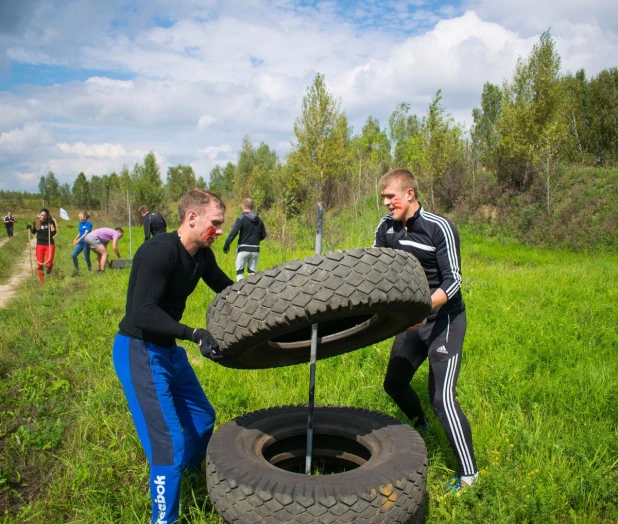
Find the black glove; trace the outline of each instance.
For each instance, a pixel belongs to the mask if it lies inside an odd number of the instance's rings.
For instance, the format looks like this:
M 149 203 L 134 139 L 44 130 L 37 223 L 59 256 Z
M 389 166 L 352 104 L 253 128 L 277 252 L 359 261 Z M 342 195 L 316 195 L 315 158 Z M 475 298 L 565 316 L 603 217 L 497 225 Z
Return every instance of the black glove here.
M 230 250 L 230 246 L 227 244 L 226 243 L 223 247 L 223 252 L 224 254 L 228 254 Z
M 217 342 L 207 329 L 195 329 L 192 336 L 192 341 L 197 343 L 203 356 L 208 358 L 216 362 L 220 362 L 224 360 L 226 356 L 221 353 Z
M 26 230 L 27 229 L 31 230 L 32 228 L 31 224 L 27 224 L 26 226 Z

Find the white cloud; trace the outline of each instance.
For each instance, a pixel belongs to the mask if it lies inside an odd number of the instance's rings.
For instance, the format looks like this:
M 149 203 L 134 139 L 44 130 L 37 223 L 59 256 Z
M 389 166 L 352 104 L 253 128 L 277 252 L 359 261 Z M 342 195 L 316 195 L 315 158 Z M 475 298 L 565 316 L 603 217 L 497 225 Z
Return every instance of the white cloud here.
M 85 157 L 120 159 L 129 157 L 141 160 L 149 152 L 144 150 L 127 151 L 121 144 L 112 144 L 108 143 L 100 144 L 87 144 L 79 142 L 74 144 L 62 143 L 56 143 L 57 148 L 64 153 Z
M 206 129 L 211 126 L 211 125 L 217 121 L 217 118 L 210 115 L 202 115 L 199 119 L 197 125 L 197 129 L 198 131 L 202 131 Z
M 484 19 L 496 22 L 506 27 L 516 30 L 529 36 L 534 36 L 550 28 L 554 31 L 561 22 L 566 21 L 577 23 L 594 25 L 615 32 L 618 27 L 618 11 L 615 0 L 589 0 L 585 2 L 578 0 L 563 0 L 559 2 L 552 0 L 519 0 L 515 2 L 497 2 L 493 0 L 468 0 L 465 5 L 476 12 Z
M 223 153 L 228 153 L 231 151 L 231 147 L 227 144 L 220 146 L 210 146 L 205 148 L 198 151 L 198 155 L 203 155 L 212 160 L 216 160 Z
M 7 131 L 0 134 L 0 152 L 11 154 L 20 153 L 26 153 L 34 147 L 48 144 L 52 142 L 52 136 L 50 132 L 46 130 L 37 122 L 28 122 L 21 128 L 16 128 L 10 131 Z
M 29 173 L 17 173 L 16 176 L 20 181 L 26 182 L 30 182 L 34 180 L 35 180 L 35 173 L 31 172 L 27 172 Z
M 610 10 L 614 3 L 598 0 L 584 4 L 571 0 L 556 5 L 546 0 L 496 3 L 485 0 L 468 0 L 463 7 L 452 4 L 433 10 L 430 1 L 368 0 L 353 6 L 337 2 L 302 4 L 288 0 L 240 0 L 233 2 L 187 0 L 173 4 L 160 0 L 140 4 L 137 14 L 120 10 L 120 2 L 44 1 L 30 3 L 29 22 L 6 40 L 11 58 L 28 64 L 68 64 L 56 85 L 23 86 L 0 93 L 0 178 L 14 179 L 18 173 L 33 173 L 32 183 L 51 169 L 61 179 L 72 181 L 77 173 L 104 174 L 141 161 L 150 149 L 160 156 L 163 179 L 168 164 L 191 164 L 205 178 L 214 165 L 235 161 L 242 137 L 248 134 L 256 145 L 263 140 L 283 156 L 289 150 L 294 120 L 300 114 L 302 98 L 317 72 L 325 73 L 327 85 L 338 98 L 357 132 L 370 114 L 384 125 L 398 102 L 410 102 L 412 111 L 422 116 L 437 89 L 442 88 L 443 102 L 456 119 L 470 124 L 472 107 L 479 104 L 483 84 L 487 81 L 499 84 L 512 77 L 517 57 L 527 55 L 549 20 L 565 70 L 585 68 L 589 76 L 615 64 L 615 52 L 618 47 L 618 10 Z M 100 71 L 86 80 L 67 81 L 73 72 L 87 69 Z M 152 27 L 152 14 L 168 18 L 168 27 Z

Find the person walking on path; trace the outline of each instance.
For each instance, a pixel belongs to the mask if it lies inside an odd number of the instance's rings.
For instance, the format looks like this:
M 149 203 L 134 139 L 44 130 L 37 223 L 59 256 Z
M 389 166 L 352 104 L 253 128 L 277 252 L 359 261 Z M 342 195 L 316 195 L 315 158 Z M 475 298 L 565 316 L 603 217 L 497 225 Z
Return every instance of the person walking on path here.
M 3 222 L 6 228 L 8 238 L 9 237 L 10 238 L 14 236 L 13 232 L 14 230 L 15 217 L 13 216 L 12 212 L 9 211 L 7 215 L 3 217 Z
M 145 241 L 152 237 L 162 233 L 166 233 L 167 229 L 167 225 L 165 219 L 158 213 L 154 212 L 150 212 L 148 207 L 144 205 L 139 207 L 138 212 L 145 222 L 143 222 Z
M 456 387 L 461 365 L 462 350 L 466 328 L 466 314 L 461 292 L 461 262 L 459 233 L 449 219 L 425 210 L 418 200 L 418 181 L 408 170 L 394 169 L 385 174 L 379 181 L 382 197 L 389 214 L 382 218 L 376 230 L 374 247 L 386 247 L 403 250 L 415 256 L 422 265 L 431 291 L 432 311 L 424 323 L 398 335 L 394 340 L 384 382 L 384 388 L 405 415 L 426 431 L 429 424 L 418 396 L 411 386 L 413 376 L 423 362 L 429 358 L 429 398 L 433 409 L 441 423 L 457 459 L 461 474 L 447 487 L 458 490 L 473 483 L 478 476 L 470 426 L 456 398 Z
M 119 227 L 114 229 L 108 228 L 100 228 L 87 234 L 84 240 L 87 246 L 97 254 L 98 273 L 104 273 L 108 258 L 107 244 L 112 240 L 112 248 L 118 259 L 122 258 L 121 257 L 117 244 L 120 239 L 123 235 L 123 229 Z
M 191 341 L 199 345 L 202 355 L 215 361 L 223 360 L 217 343 L 206 329 L 190 327 L 180 322 L 189 296 L 201 280 L 217 293 L 234 283 L 217 265 L 211 246 L 222 233 L 225 207 L 221 199 L 209 190 L 193 189 L 182 195 L 178 204 L 181 223 L 178 231 L 158 235 L 140 246 L 134 257 L 129 280 L 125 315 L 119 324 L 113 347 L 113 364 L 126 396 L 131 414 L 150 466 L 150 490 L 152 502 L 152 523 L 174 523 L 178 519 L 181 476 L 184 470 L 199 473 L 214 426 L 215 412 L 199 382 L 183 348 L 177 345 L 176 339 Z
M 85 237 L 92 231 L 92 225 L 89 219 L 89 214 L 85 211 L 79 213 L 79 227 L 77 235 L 73 241 L 74 249 L 72 254 L 72 258 L 75 270 L 79 272 L 78 255 L 83 251 L 88 271 L 91 271 L 90 248 L 85 241 Z
M 238 281 L 244 278 L 244 272 L 246 267 L 250 276 L 256 272 L 259 258 L 260 244 L 267 236 L 264 223 L 256 211 L 253 210 L 254 206 L 254 201 L 250 198 L 244 198 L 241 205 L 242 215 L 238 217 L 223 247 L 223 251 L 225 254 L 229 253 L 230 246 L 236 236 L 239 235 L 236 259 L 235 263 L 236 269 L 236 280 Z
M 51 216 L 48 208 L 42 208 L 32 226 L 30 223 L 26 226 L 32 234 L 36 235 L 36 247 L 37 275 L 40 283 L 44 285 L 44 267 L 47 274 L 51 273 L 53 267 L 53 263 L 55 252 L 55 247 L 54 238 L 57 233 L 57 226 L 55 221 Z

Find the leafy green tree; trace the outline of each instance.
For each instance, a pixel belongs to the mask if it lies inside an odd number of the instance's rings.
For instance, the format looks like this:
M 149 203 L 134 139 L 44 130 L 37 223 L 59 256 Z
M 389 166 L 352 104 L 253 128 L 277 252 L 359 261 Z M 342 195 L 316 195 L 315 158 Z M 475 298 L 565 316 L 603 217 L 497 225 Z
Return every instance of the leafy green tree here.
M 164 206 L 164 192 L 159 167 L 153 152 L 151 151 L 146 155 L 142 166 L 136 164 L 132 176 L 135 202 L 147 206 L 151 209 L 161 211 Z
M 216 165 L 210 172 L 209 177 L 209 189 L 223 198 L 224 192 L 224 173 L 223 169 L 220 165 Z
M 463 147 L 461 128 L 457 125 L 442 103 L 441 90 L 438 90 L 429 106 L 427 114 L 421 122 L 419 131 L 407 139 L 404 146 L 404 157 L 407 165 L 418 177 L 421 183 L 421 190 L 427 192 L 429 205 L 432 209 L 436 208 L 438 198 L 446 208 L 452 208 L 460 194 L 460 190 L 463 184 L 461 168 Z
M 498 124 L 501 117 L 502 107 L 502 92 L 500 88 L 493 84 L 486 82 L 484 85 L 481 100 L 481 108 L 474 108 L 472 114 L 474 123 L 471 132 L 472 146 L 476 161 L 492 171 L 496 171 L 496 151 L 500 136 L 498 129 Z
M 39 190 L 42 196 L 44 205 L 53 206 L 59 204 L 60 198 L 60 188 L 59 183 L 53 172 L 49 171 L 45 177 L 41 177 L 39 184 Z
M 401 102 L 389 118 L 389 138 L 391 147 L 392 163 L 392 167 L 400 167 L 405 165 L 406 159 L 406 148 L 409 143 L 409 139 L 418 134 L 421 126 L 421 122 L 417 116 L 409 114 L 410 104 Z
M 195 174 L 191 166 L 178 164 L 180 165 L 168 167 L 167 180 L 167 190 L 168 198 L 172 201 L 178 201 L 185 192 L 196 187 L 196 181 Z
M 331 189 L 333 184 L 345 170 L 346 150 L 350 134 L 346 116 L 340 110 L 340 102 L 328 91 L 323 74 L 317 74 L 313 83 L 307 90 L 302 102 L 302 114 L 295 120 L 294 129 L 296 140 L 288 159 L 294 178 L 295 190 L 299 193 L 307 191 L 311 202 L 323 201 L 328 209 L 333 201 L 334 193 Z
M 236 171 L 236 166 L 232 162 L 228 162 L 225 167 L 223 173 L 223 195 L 229 196 L 233 194 L 234 182 Z
M 596 163 L 604 165 L 618 165 L 618 68 L 612 68 L 600 72 L 590 83 L 590 140 Z
M 250 177 L 256 163 L 256 153 L 250 138 L 249 136 L 244 136 L 239 154 L 238 161 L 236 168 L 236 172 L 234 177 L 233 190 L 237 197 L 241 197 L 249 192 Z
M 90 180 L 90 188 L 91 204 L 92 208 L 100 209 L 100 206 L 104 196 L 104 187 L 103 182 L 101 176 L 93 175 Z
M 360 199 L 370 190 L 376 190 L 377 206 L 379 210 L 379 203 L 376 183 L 380 176 L 386 172 L 391 164 L 391 147 L 386 131 L 381 129 L 379 121 L 369 116 L 362 129 L 361 135 L 352 138 L 349 146 L 351 157 L 351 175 L 353 187 L 355 186 L 354 197 L 355 206 L 357 206 Z
M 202 189 L 206 189 L 207 187 L 207 185 L 203 177 L 201 176 L 197 179 L 196 183 L 196 187 Z
M 119 176 L 118 182 L 121 194 L 125 196 L 132 193 L 132 186 L 133 182 L 128 168 L 124 165 Z
M 590 114 L 590 84 L 586 78 L 584 69 L 577 71 L 575 76 L 569 74 L 562 79 L 563 85 L 563 108 L 567 135 L 562 156 L 570 163 L 578 162 L 581 166 L 592 161 L 590 150 L 590 125 L 591 121 Z
M 64 207 L 64 206 L 68 206 L 72 204 L 72 196 L 70 184 L 66 183 L 59 187 L 59 204 Z
M 91 209 L 91 204 L 90 185 L 84 173 L 80 172 L 76 178 L 72 186 L 73 202 L 75 205 L 83 209 Z
M 519 59 L 517 64 L 513 81 L 505 85 L 503 98 L 502 115 L 499 126 L 500 137 L 498 178 L 500 182 L 523 191 L 531 185 L 535 173 L 540 162 L 545 163 L 549 151 L 554 149 L 547 144 L 556 144 L 562 139 L 554 133 L 562 133 L 565 128 L 556 124 L 561 117 L 560 108 L 562 85 L 560 81 L 560 58 L 555 49 L 555 43 L 548 31 L 541 35 L 540 40 L 533 48 L 527 60 Z

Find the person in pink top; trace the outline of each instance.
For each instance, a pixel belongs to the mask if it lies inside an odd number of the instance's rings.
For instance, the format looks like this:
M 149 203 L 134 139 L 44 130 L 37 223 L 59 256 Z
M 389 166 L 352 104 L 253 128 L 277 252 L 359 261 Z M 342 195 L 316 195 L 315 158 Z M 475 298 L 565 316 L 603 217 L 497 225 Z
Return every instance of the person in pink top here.
M 108 228 L 99 228 L 89 233 L 84 240 L 91 250 L 96 252 L 98 265 L 99 266 L 98 273 L 104 273 L 108 257 L 107 244 L 112 240 L 112 248 L 114 252 L 119 259 L 121 258 L 117 245 L 118 241 L 123 235 L 123 229 L 119 227 L 114 229 Z

